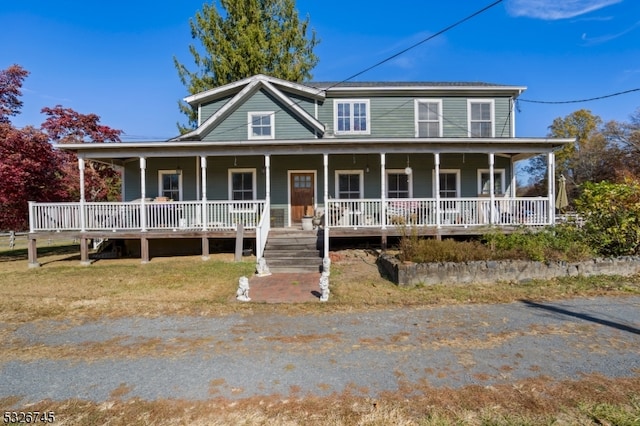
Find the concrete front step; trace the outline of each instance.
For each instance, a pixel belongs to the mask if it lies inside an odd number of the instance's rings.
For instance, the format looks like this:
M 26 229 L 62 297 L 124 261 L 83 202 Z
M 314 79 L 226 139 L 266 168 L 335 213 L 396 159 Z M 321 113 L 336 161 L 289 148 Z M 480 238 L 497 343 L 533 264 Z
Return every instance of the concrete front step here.
M 264 257 L 271 272 L 320 272 L 322 263 L 321 253 L 316 231 L 305 231 L 294 229 L 278 229 L 276 230 L 271 230 L 267 239 L 267 244 L 264 251 Z

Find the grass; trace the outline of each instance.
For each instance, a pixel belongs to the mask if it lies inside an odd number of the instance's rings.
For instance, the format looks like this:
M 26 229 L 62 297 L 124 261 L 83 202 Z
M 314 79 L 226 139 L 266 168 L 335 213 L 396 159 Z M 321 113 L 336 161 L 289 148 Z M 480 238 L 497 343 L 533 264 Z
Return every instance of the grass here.
M 379 275 L 373 253 L 365 251 L 338 252 L 332 266 L 330 300 L 326 303 L 286 305 L 235 302 L 235 292 L 240 275 L 250 276 L 254 270 L 254 260 L 233 263 L 231 254 L 215 255 L 205 263 L 198 257 L 155 258 L 144 266 L 138 259 L 101 260 L 88 267 L 80 267 L 76 245 L 66 244 L 39 252 L 41 268 L 29 269 L 21 249 L 0 251 L 0 319 L 8 330 L 21 323 L 52 319 L 80 322 L 109 317 L 180 315 L 218 316 L 234 313 L 276 312 L 288 315 L 329 314 L 341 310 L 353 312 L 409 306 L 475 303 L 502 303 L 525 299 L 535 301 L 606 295 L 612 296 L 640 294 L 640 277 L 577 277 L 547 281 L 533 281 L 525 284 L 497 283 L 490 285 L 430 286 L 400 288 Z M 126 383 L 103 402 L 73 400 L 40 402 L 27 408 L 31 411 L 55 411 L 58 424 L 72 425 L 179 424 L 224 425 L 228 424 L 287 425 L 301 424 L 320 425 L 444 425 L 453 424 L 476 425 L 559 425 L 590 424 L 640 425 L 640 377 L 616 378 L 591 376 L 561 383 L 544 377 L 493 387 L 469 386 L 458 389 L 431 388 L 428 383 L 405 385 L 376 399 L 363 396 L 356 388 L 324 398 L 298 393 L 233 401 L 220 400 L 213 392 L 210 401 L 196 401 L 128 399 Z M 87 347 L 34 347 L 21 352 L 20 342 L 6 342 L 0 353 L 0 358 L 21 360 L 101 358 L 119 350 L 118 356 L 166 356 L 211 342 L 205 340 L 162 342 L 150 338 L 125 347 L 116 339 Z M 0 398 L 0 408 L 19 404 L 20 398 Z

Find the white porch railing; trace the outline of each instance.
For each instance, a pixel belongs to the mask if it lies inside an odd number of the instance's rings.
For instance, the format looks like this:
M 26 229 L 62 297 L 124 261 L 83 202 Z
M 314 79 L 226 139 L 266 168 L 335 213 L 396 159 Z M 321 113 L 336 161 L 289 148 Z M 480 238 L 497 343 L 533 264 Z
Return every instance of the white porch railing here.
M 270 203 L 266 202 L 263 211 L 264 213 L 261 218 L 256 229 L 256 258 L 259 259 L 264 256 L 263 255 L 271 225 L 270 224 L 271 221 L 270 216 Z
M 515 198 L 495 197 L 493 210 L 490 199 L 485 197 L 477 198 L 461 198 L 441 199 L 438 206 L 437 199 L 386 199 L 383 204 L 382 199 L 329 200 L 325 220 L 329 227 L 338 228 L 380 227 L 404 225 L 427 226 L 474 226 L 495 224 L 496 225 L 550 225 L 548 198 L 532 198 L 519 197 Z
M 203 229 L 234 230 L 241 222 L 245 229 L 255 229 L 260 221 L 264 208 L 265 202 L 261 200 L 249 201 L 207 201 L 205 210 L 206 220 L 203 220 L 202 201 L 165 202 L 107 202 L 43 203 L 29 202 L 30 231 L 115 231 L 168 230 L 196 230 Z M 143 207 L 145 215 L 141 215 Z

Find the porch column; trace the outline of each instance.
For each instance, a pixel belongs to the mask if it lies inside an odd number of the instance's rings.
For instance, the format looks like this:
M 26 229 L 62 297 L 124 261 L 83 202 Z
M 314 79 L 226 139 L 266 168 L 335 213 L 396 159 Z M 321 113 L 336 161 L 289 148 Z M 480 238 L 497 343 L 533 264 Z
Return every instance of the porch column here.
M 511 168 L 511 183 L 510 188 L 511 186 L 510 195 L 514 199 L 517 195 L 517 189 L 516 168 L 515 163 L 513 158 L 512 156 L 510 160 Z
M 86 200 L 85 189 L 85 161 L 83 157 L 78 157 L 78 163 L 80 186 L 80 210 L 79 214 L 80 224 L 80 232 L 86 232 L 86 223 L 85 204 Z
M 270 185 L 270 155 L 266 154 L 264 159 L 265 163 L 265 200 L 268 205 L 270 205 L 271 190 Z
M 436 224 L 437 228 L 441 228 L 440 195 L 440 183 L 439 179 L 440 169 L 440 157 L 439 153 L 434 153 L 434 165 L 435 169 L 434 173 L 435 185 L 435 192 L 436 206 L 435 210 L 436 218 Z
M 489 153 L 489 169 L 490 199 L 490 224 L 493 225 L 496 223 L 495 217 L 496 213 L 495 204 L 495 195 L 494 190 L 495 184 L 494 169 L 495 157 L 494 153 Z
M 146 204 L 146 157 L 140 157 L 140 178 L 141 192 L 140 215 L 140 220 L 141 232 L 147 232 Z
M 385 230 L 387 225 L 386 210 L 386 171 L 385 173 L 386 167 L 386 153 L 381 153 L 380 158 L 381 182 L 381 221 L 382 229 Z
M 555 222 L 555 156 L 553 151 L 548 153 L 547 163 L 548 167 L 548 215 L 549 225 L 553 225 Z
M 200 156 L 201 180 L 201 187 L 202 191 L 201 195 L 201 199 L 202 207 L 201 205 L 202 227 L 202 231 L 207 231 L 208 216 L 207 213 L 207 156 Z
M 325 217 L 323 233 L 323 248 L 324 252 L 323 257 L 325 260 L 329 259 L 329 226 L 330 208 L 329 204 L 328 181 L 328 154 L 324 153 L 323 156 L 323 194 L 325 210 Z

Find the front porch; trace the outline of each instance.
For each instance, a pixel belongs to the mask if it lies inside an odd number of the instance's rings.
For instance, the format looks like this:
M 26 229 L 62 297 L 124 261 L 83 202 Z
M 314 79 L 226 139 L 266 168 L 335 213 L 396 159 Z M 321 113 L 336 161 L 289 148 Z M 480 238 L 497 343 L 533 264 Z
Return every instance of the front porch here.
M 209 238 L 239 239 L 240 247 L 244 238 L 255 239 L 255 254 L 258 259 L 262 257 L 272 223 L 271 209 L 268 200 L 240 201 L 153 201 L 148 198 L 127 202 L 109 202 L 29 203 L 30 223 L 29 265 L 37 267 L 36 240 L 49 237 L 53 234 L 71 235 L 81 241 L 81 262 L 88 264 L 88 241 L 92 239 L 132 239 L 141 241 L 141 262 L 149 262 L 149 239 L 200 239 L 202 243 L 202 257 L 207 258 L 209 254 Z M 549 197 L 490 197 L 385 199 L 327 199 L 326 206 L 319 206 L 316 210 L 319 216 L 324 239 L 324 257 L 328 257 L 329 237 L 381 237 L 381 245 L 386 245 L 386 237 L 402 235 L 408 229 L 418 234 L 439 237 L 451 235 L 479 235 L 496 226 L 507 231 L 523 226 L 535 227 L 553 224 L 556 220 Z

